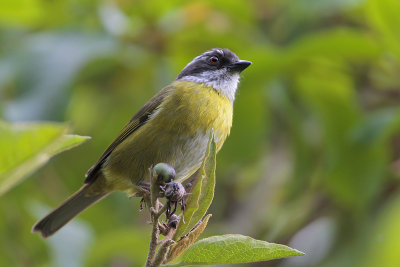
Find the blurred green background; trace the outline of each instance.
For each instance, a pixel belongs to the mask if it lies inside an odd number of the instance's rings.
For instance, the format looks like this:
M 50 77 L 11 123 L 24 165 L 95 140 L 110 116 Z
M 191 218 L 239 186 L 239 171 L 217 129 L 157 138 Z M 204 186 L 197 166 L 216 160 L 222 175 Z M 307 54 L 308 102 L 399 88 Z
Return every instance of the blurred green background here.
M 185 1 L 85 0 L 1 0 L 0 8 L 0 115 L 6 121 L 51 121 L 68 122 L 74 133 L 92 136 L 92 140 L 53 159 L 29 179 L 0 198 L 0 266 L 142 266 L 146 256 L 150 231 L 147 214 L 139 213 L 139 199 L 128 199 L 123 193 L 116 193 L 89 209 L 52 238 L 44 240 L 29 231 L 38 218 L 81 186 L 86 172 L 133 114 L 155 93 L 173 80 L 183 67 L 195 56 L 213 47 L 231 48 L 240 58 L 252 61 L 253 65 L 244 72 L 235 104 L 233 129 L 218 158 L 216 195 L 211 208 L 212 218 L 205 234 L 240 233 L 271 242 L 287 244 L 306 253 L 305 257 L 255 264 L 250 266 L 400 266 L 400 97 L 400 2 L 396 0 L 234 0 Z

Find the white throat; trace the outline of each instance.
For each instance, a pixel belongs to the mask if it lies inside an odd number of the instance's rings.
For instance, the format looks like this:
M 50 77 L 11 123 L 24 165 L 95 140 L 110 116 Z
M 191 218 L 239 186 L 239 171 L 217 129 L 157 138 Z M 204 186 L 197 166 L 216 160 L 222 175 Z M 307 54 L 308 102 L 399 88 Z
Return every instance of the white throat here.
M 228 73 L 226 69 L 222 69 L 215 71 L 208 71 L 202 72 L 192 76 L 192 75 L 182 77 L 181 80 L 189 81 L 199 83 L 203 83 L 211 87 L 220 92 L 225 96 L 233 103 L 235 99 L 235 95 L 237 90 L 240 77 L 240 73 Z

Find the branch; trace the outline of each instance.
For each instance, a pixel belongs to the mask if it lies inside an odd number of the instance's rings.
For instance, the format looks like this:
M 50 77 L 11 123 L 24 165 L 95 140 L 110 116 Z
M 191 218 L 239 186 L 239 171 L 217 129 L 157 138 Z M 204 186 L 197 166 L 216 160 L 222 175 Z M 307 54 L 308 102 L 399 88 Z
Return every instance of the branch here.
M 165 170 L 157 166 L 160 164 L 157 164 L 154 169 L 154 174 L 152 168 L 149 169 L 150 173 L 150 211 L 151 215 L 152 223 L 153 224 L 148 256 L 146 262 L 145 267 L 159 267 L 163 263 L 171 245 L 175 243 L 172 238 L 176 230 L 175 228 L 168 225 L 168 228 L 163 228 L 164 230 L 168 229 L 164 239 L 160 243 L 159 239 L 161 222 L 160 224 L 159 219 L 167 210 L 169 205 L 164 205 L 159 202 L 158 198 L 160 194 L 160 174 L 157 172 Z M 157 252 L 157 246 L 160 245 L 160 247 Z M 174 174 L 176 172 L 172 169 Z
M 165 264 L 161 265 L 161 267 L 168 267 L 166 266 L 171 267 L 178 267 L 187 266 L 187 265 L 181 262 L 174 264 L 163 265 Z
M 145 267 L 155 266 L 153 264 L 156 253 L 156 248 L 157 248 L 160 231 L 158 225 L 159 224 L 158 220 L 161 215 L 166 211 L 166 206 L 165 206 L 158 212 L 157 213 L 155 207 L 150 207 L 150 211 L 152 216 L 152 221 L 153 225 L 150 243 L 149 247 L 149 251 Z M 154 202 L 158 207 L 158 200 Z
M 169 239 L 162 243 L 162 244 L 159 249 L 156 257 L 154 261 L 154 266 L 161 266 L 161 265 L 165 259 L 166 256 L 169 250 L 171 245 L 175 244 L 175 241 L 171 240 L 173 239 Z

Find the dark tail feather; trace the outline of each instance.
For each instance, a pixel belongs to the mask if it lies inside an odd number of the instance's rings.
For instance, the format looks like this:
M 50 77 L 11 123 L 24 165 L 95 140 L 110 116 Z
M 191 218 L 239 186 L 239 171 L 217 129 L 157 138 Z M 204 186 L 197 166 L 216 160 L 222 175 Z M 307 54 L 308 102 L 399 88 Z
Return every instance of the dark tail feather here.
M 34 225 L 31 232 L 40 232 L 44 238 L 52 235 L 66 224 L 81 212 L 107 195 L 108 194 L 101 194 L 89 196 L 85 196 L 90 184 L 85 184 L 82 188 L 67 199 L 63 203 Z

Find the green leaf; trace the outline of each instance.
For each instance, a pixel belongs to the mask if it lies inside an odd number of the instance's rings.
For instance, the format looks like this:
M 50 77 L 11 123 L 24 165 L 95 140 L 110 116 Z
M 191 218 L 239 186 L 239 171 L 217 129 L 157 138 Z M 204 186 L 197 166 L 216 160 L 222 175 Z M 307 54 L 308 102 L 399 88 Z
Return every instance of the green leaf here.
M 398 26 L 400 22 L 400 18 L 398 15 L 400 11 L 400 2 L 397 0 L 369 0 L 365 6 L 366 12 L 365 11 L 367 21 L 371 26 L 380 36 L 380 40 L 382 40 L 387 48 L 389 48 L 392 52 L 396 53 L 397 57 L 400 58 L 400 47 L 399 43 L 400 39 L 400 31 Z
M 264 261 L 287 257 L 304 255 L 304 253 L 281 244 L 276 244 L 254 239 L 253 238 L 241 235 L 224 235 L 220 236 L 214 236 L 200 240 L 192 246 L 182 255 L 182 264 L 194 265 L 229 264 L 246 263 Z
M 400 208 L 400 195 L 398 194 L 388 200 L 380 209 L 376 216 L 376 221 L 373 221 L 372 227 L 368 228 L 362 240 L 364 245 L 361 257 L 358 257 L 358 264 L 354 264 L 353 266 L 362 266 L 366 267 L 383 266 L 390 267 L 400 266 L 400 258 L 398 242 L 398 238 L 400 234 L 400 213 L 398 212 Z M 369 237 L 365 240 L 365 235 Z
M 177 240 L 196 225 L 204 216 L 208 209 L 211 204 L 214 194 L 215 180 L 216 158 L 216 145 L 213 131 L 210 135 L 208 146 L 203 162 L 200 168 L 200 173 L 197 178 L 194 185 L 192 190 L 186 202 L 186 209 L 184 215 L 185 220 L 185 224 L 181 221 L 178 226 L 173 239 Z
M 207 152 L 207 155 L 204 160 L 201 171 L 202 182 L 201 185 L 201 191 L 199 199 L 199 208 L 195 212 L 192 217 L 186 229 L 192 229 L 206 214 L 211 204 L 214 197 L 214 192 L 216 180 L 216 174 L 215 176 L 216 166 L 216 156 L 217 150 L 213 132 L 210 137 L 210 140 Z
M 78 145 L 91 137 L 72 135 L 65 134 L 68 129 L 66 125 L 54 123 L 15 123 L 13 124 L 1 121 L 0 122 L 0 196 L 22 181 L 25 178 L 42 166 L 53 156 L 65 150 L 69 149 Z
M 347 60 L 364 62 L 377 57 L 379 53 L 379 49 L 376 43 L 376 41 L 366 34 L 351 29 L 338 27 L 327 31 L 317 32 L 301 37 L 281 51 L 277 57 L 279 58 L 278 67 L 281 71 L 286 72 L 290 70 L 295 71 L 299 70 L 298 66 L 299 62 L 304 63 L 304 60 L 313 60 L 321 58 L 319 57 L 330 58 L 336 60 Z
M 38 0 L 5 0 L 1 2 L 0 17 L 0 22 L 10 25 L 20 25 L 29 26 L 38 22 L 43 19 L 44 14 L 45 10 L 45 6 L 43 2 Z
M 205 229 L 208 223 L 209 219 L 212 215 L 210 214 L 205 217 L 203 221 L 201 221 L 185 236 L 179 240 L 176 244 L 172 246 L 168 254 L 167 261 L 165 262 L 169 262 L 172 261 L 178 257 L 194 243 L 200 235 Z
M 202 179 L 199 178 L 194 182 L 195 184 L 191 192 L 191 193 L 186 200 L 186 207 L 183 217 L 184 215 L 185 222 L 189 222 L 190 222 L 192 217 L 195 212 L 199 207 L 199 200 L 201 192 Z M 182 236 L 183 236 L 189 224 L 185 223 L 184 225 L 183 221 L 180 221 L 179 223 L 173 239 L 176 241 L 177 240 Z
M 366 147 L 379 145 L 381 142 L 385 142 L 389 141 L 394 134 L 399 131 L 400 127 L 400 109 L 396 108 L 383 108 L 380 110 L 372 113 L 367 117 L 359 122 L 354 128 L 355 128 L 351 133 L 350 137 L 352 141 L 356 144 L 362 145 Z

